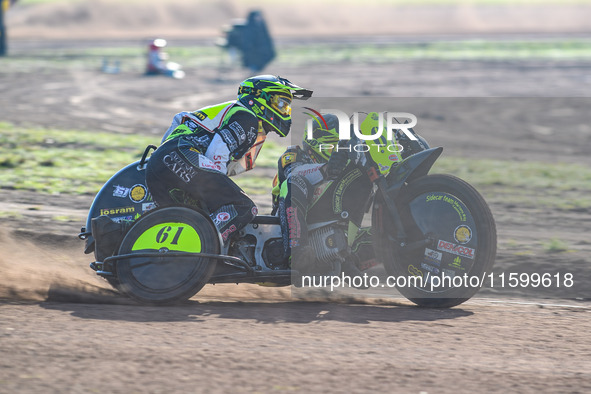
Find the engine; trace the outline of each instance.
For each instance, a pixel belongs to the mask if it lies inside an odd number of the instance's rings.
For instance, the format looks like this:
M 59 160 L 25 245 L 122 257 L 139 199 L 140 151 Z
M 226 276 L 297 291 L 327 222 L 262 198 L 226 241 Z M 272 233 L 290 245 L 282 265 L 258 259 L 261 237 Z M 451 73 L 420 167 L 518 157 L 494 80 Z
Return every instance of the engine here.
M 338 262 L 343 262 L 348 250 L 347 238 L 344 230 L 338 226 L 330 226 L 321 227 L 310 232 L 309 237 L 310 244 L 316 252 L 318 263 L 323 265 Z

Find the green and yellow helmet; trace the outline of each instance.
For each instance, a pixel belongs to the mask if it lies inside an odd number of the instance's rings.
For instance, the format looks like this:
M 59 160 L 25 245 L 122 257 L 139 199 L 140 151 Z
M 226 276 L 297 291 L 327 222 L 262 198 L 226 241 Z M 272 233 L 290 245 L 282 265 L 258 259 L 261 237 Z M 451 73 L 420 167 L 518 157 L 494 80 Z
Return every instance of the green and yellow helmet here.
M 274 131 L 283 137 L 288 136 L 291 126 L 291 105 L 292 99 L 306 99 L 312 96 L 312 91 L 307 89 L 302 88 L 281 77 L 270 75 L 262 75 L 248 78 L 240 84 L 238 92 L 238 101 L 247 108 L 251 110 L 263 123 L 263 126 L 266 132 Z
M 307 139 L 306 134 L 302 142 L 303 149 L 312 159 L 315 163 L 324 163 L 328 162 L 333 150 L 339 143 L 339 122 L 337 116 L 332 114 L 327 114 L 323 116 L 326 125 L 317 119 L 313 122 L 313 128 L 312 139 Z

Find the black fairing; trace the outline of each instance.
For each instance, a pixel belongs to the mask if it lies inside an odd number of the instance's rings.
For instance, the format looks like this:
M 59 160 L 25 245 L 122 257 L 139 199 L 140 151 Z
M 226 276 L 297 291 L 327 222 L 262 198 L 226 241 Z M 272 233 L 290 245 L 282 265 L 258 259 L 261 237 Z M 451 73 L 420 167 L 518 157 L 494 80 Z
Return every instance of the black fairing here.
M 154 203 L 146 185 L 145 178 L 145 166 L 139 167 L 140 160 L 125 167 L 112 176 L 103 186 L 94 199 L 89 211 L 86 223 L 86 229 L 90 232 L 92 219 L 101 215 L 106 215 L 116 221 L 131 221 L 135 220 L 144 213 L 155 207 Z M 86 240 L 85 254 L 94 252 L 94 240 L 91 234 Z
M 361 224 L 365 212 L 365 208 L 373 188 L 372 183 L 363 169 L 359 168 L 350 163 L 345 169 L 340 177 L 331 183 L 328 187 L 308 211 L 307 220 L 309 224 L 343 219 L 343 212 L 347 213 L 347 218 L 357 225 Z
M 388 189 L 388 193 L 391 198 L 395 198 L 399 190 L 407 183 L 422 176 L 427 175 L 434 163 L 442 153 L 443 149 L 442 147 L 438 147 L 425 150 L 408 157 L 396 166 L 392 168 L 387 177 Z

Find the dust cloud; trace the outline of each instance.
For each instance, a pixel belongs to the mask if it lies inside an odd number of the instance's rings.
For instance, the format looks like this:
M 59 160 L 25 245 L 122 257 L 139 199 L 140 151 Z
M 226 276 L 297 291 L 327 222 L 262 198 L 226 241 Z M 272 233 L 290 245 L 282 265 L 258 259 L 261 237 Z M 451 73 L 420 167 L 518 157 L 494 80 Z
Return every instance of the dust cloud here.
M 100 278 L 95 276 L 88 266 L 89 259 L 79 250 L 74 249 L 73 246 L 57 243 L 38 242 L 13 235 L 4 230 L 0 234 L 0 300 L 33 302 L 55 300 L 70 302 L 85 302 L 92 303 L 101 302 L 112 303 L 117 302 L 118 298 L 114 290 L 108 289 L 109 285 Z
M 132 304 L 136 303 L 117 292 L 104 280 L 96 275 L 88 266 L 93 255 L 83 255 L 82 244 L 66 243 L 57 240 L 41 242 L 16 235 L 3 230 L 0 234 L 0 300 L 8 302 L 39 302 L 48 301 L 97 304 Z M 290 286 L 278 287 L 261 286 L 257 284 L 211 284 L 205 286 L 193 299 L 200 302 L 327 302 L 353 304 L 398 305 L 400 301 L 389 298 L 369 297 L 363 293 L 357 294 L 332 292 L 324 289 L 295 289 Z

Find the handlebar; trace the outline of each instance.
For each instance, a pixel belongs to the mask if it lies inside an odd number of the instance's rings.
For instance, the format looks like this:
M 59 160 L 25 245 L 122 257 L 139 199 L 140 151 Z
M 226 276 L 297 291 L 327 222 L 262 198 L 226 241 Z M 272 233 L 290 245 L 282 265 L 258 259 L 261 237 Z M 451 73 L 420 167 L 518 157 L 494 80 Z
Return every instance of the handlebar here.
M 350 139 L 345 141 L 341 141 L 342 143 L 341 147 L 346 149 L 349 153 L 349 158 L 354 164 L 363 169 L 367 172 L 367 174 L 372 182 L 375 182 L 378 178 L 383 177 L 371 155 L 369 150 L 364 150 L 360 151 L 355 149 L 356 146 L 363 144 L 367 145 L 364 140 L 361 140 L 358 136 L 354 136 Z

